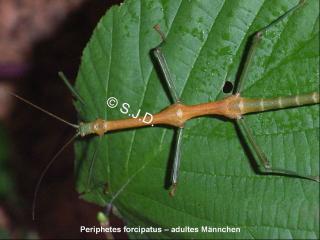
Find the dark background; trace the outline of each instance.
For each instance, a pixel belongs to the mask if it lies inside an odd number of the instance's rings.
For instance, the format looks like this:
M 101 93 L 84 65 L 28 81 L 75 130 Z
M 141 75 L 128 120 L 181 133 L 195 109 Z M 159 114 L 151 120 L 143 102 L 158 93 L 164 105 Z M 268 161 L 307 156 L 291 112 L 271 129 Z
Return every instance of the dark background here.
M 32 203 L 34 190 L 42 170 L 67 139 L 75 133 L 73 129 L 20 102 L 14 100 L 12 107 L 8 110 L 7 114 L 1 121 L 1 125 L 5 125 L 10 141 L 10 160 L 8 165 L 12 173 L 17 197 L 14 201 L 4 198 L 0 200 L 0 204 L 5 214 L 6 227 L 13 238 L 25 236 L 34 231 L 41 239 L 48 238 L 105 238 L 105 236 L 80 232 L 80 226 L 99 226 L 96 217 L 97 212 L 104 209 L 79 199 L 75 187 L 73 168 L 74 159 L 72 146 L 68 147 L 48 171 L 41 185 L 37 200 L 36 213 L 36 221 L 32 221 Z M 57 76 L 57 71 L 62 70 L 73 84 L 76 77 L 82 52 L 97 22 L 107 9 L 122 1 L 98 0 L 88 0 L 83 2 L 69 12 L 53 31 L 44 38 L 40 38 L 33 42 L 28 55 L 23 57 L 19 64 L 12 62 L 6 62 L 5 56 L 0 56 L 0 83 L 8 83 L 13 91 L 49 111 L 54 113 L 71 122 L 77 123 L 77 115 L 73 105 L 71 93 Z M 116 238 L 126 237 L 121 235 Z

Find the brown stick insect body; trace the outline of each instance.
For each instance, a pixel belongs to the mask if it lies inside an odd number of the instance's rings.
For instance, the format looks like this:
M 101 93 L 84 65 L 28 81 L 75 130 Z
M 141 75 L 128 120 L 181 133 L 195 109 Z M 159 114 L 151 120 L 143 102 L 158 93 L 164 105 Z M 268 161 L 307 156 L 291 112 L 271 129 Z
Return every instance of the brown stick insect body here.
M 142 121 L 142 118 L 130 118 L 118 120 L 109 120 L 98 119 L 92 122 L 86 123 L 80 123 L 78 131 L 82 137 L 92 134 L 101 135 L 111 131 L 123 129 L 143 127 L 151 125 L 169 125 L 175 127 L 183 127 L 185 122 L 190 119 L 207 115 L 217 115 L 226 117 L 232 119 L 241 119 L 244 114 L 284 108 L 301 106 L 309 104 L 314 104 L 319 103 L 319 92 L 314 92 L 308 94 L 285 97 L 280 97 L 268 99 L 261 98 L 259 99 L 244 98 L 240 96 L 240 94 L 230 96 L 222 100 L 213 102 L 204 103 L 196 105 L 185 105 L 181 103 L 176 103 L 168 107 L 162 111 L 154 115 L 152 121 L 147 123 Z

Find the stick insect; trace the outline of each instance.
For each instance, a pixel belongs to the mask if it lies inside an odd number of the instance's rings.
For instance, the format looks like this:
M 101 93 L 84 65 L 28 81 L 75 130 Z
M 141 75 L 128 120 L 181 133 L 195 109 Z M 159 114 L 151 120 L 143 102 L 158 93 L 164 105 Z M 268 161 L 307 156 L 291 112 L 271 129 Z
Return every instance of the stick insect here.
M 91 135 L 96 135 L 101 136 L 109 132 L 117 130 L 143 127 L 152 125 L 168 125 L 176 128 L 175 150 L 171 176 L 171 187 L 169 194 L 174 196 L 178 182 L 179 174 L 179 168 L 181 160 L 181 147 L 183 143 L 184 126 L 186 121 L 195 118 L 208 115 L 221 116 L 229 119 L 237 124 L 243 134 L 247 137 L 248 143 L 257 156 L 256 162 L 258 166 L 259 170 L 262 174 L 275 174 L 303 178 L 319 182 L 319 176 L 312 176 L 302 175 L 296 172 L 283 169 L 273 168 L 269 162 L 267 157 L 262 150 L 255 139 L 252 131 L 245 119 L 245 114 L 261 112 L 320 103 L 319 92 L 313 92 L 300 95 L 288 96 L 280 96 L 273 98 L 259 98 L 255 99 L 242 97 L 241 92 L 253 59 L 255 52 L 259 45 L 262 35 L 270 28 L 291 14 L 302 6 L 305 1 L 300 1 L 299 3 L 270 24 L 263 28 L 255 34 L 236 87 L 232 95 L 221 100 L 193 105 L 187 105 L 183 104 L 176 89 L 175 84 L 171 76 L 170 70 L 162 50 L 162 45 L 166 43 L 164 35 L 159 29 L 155 28 L 160 34 L 163 42 L 153 50 L 151 50 L 161 69 L 165 83 L 169 90 L 170 97 L 173 103 L 162 111 L 153 115 L 152 121 L 144 122 L 141 117 L 116 120 L 97 119 L 91 122 L 81 122 L 78 124 L 72 124 L 53 114 L 35 105 L 15 94 L 11 93 L 14 96 L 34 107 L 67 124 L 76 129 L 76 133 L 52 159 L 42 174 L 35 190 L 35 198 L 41 181 L 45 173 L 52 163 L 64 149 L 68 145 L 77 137 L 85 137 Z M 80 95 L 76 92 L 63 75 L 61 75 L 64 82 L 81 103 L 85 104 Z M 90 181 L 91 173 L 95 157 L 95 153 L 92 158 L 89 173 L 88 182 Z

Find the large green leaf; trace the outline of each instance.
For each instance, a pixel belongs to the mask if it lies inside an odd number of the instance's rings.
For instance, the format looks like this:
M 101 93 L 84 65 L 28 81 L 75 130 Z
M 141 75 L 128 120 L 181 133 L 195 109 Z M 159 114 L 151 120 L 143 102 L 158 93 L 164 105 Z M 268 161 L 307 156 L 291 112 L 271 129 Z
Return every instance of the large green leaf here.
M 106 134 L 101 140 L 96 136 L 79 139 L 76 144 L 76 165 L 77 187 L 80 193 L 85 190 L 93 153 L 98 146 L 91 182 L 91 191 L 83 196 L 86 200 L 102 205 L 108 204 L 111 199 L 129 225 L 163 227 L 186 226 L 193 227 L 210 226 L 219 227 L 232 226 L 241 228 L 241 233 L 179 233 L 165 232 L 158 234 L 134 235 L 130 237 L 223 238 L 317 238 L 319 229 L 319 184 L 308 180 L 281 176 L 257 174 L 246 143 L 240 140 L 240 136 L 232 122 L 207 116 L 189 121 L 186 125 L 183 146 L 179 186 L 175 198 L 169 198 L 166 183 L 170 173 L 170 151 L 172 147 L 173 129 L 161 127 L 125 130 Z M 149 51 L 161 42 L 159 34 L 152 27 L 159 23 L 167 38 L 163 50 L 178 90 L 185 104 L 194 104 L 217 100 L 225 95 L 220 91 L 226 79 L 234 81 L 246 51 L 249 37 L 256 31 L 269 24 L 296 4 L 296 0 L 279 1 L 265 0 L 254 1 L 208 0 L 194 1 L 182 0 L 128 0 L 122 5 L 111 8 L 98 24 L 84 52 L 75 87 L 87 104 L 76 103 L 81 121 L 91 121 L 99 117 L 109 120 L 127 118 L 116 108 L 107 108 L 106 101 L 108 97 L 116 97 L 120 103 L 127 102 L 131 107 L 130 112 L 135 113 L 141 108 L 142 112 L 156 113 L 170 104 L 164 83 L 160 79 L 156 72 Z M 242 93 L 245 97 L 271 97 L 319 91 L 319 8 L 317 0 L 310 0 L 302 7 L 270 29 L 259 46 Z M 319 105 L 315 105 L 249 115 L 247 119 L 259 143 L 269 158 L 273 166 L 293 170 L 306 175 L 319 175 Z

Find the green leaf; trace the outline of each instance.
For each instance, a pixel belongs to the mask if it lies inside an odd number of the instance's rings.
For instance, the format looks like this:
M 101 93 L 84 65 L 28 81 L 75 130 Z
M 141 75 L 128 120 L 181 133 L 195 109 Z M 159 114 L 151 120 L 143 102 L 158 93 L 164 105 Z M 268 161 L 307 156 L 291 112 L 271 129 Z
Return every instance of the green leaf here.
M 95 148 L 97 150 L 90 187 L 91 191 L 83 195 L 84 199 L 104 206 L 112 201 L 130 226 L 149 226 L 169 228 L 180 226 L 199 227 L 200 233 L 185 232 L 181 233 L 165 232 L 160 233 L 130 234 L 132 238 L 251 238 L 319 238 L 319 185 L 313 181 L 283 176 L 257 174 L 248 145 L 243 142 L 233 122 L 213 117 L 204 117 L 187 121 L 184 135 L 179 183 L 176 196 L 170 199 L 166 186 L 171 170 L 170 153 L 173 141 L 173 128 L 153 127 L 112 132 L 103 136 L 100 143 L 97 136 L 86 137 L 76 142 L 76 166 L 77 188 L 80 193 L 86 190 L 90 164 Z M 76 103 L 81 121 L 91 121 L 99 117 L 109 120 L 128 118 L 118 110 L 123 102 L 130 103 L 130 113 L 136 114 L 141 108 L 141 114 L 158 112 L 170 104 L 165 85 L 157 74 L 149 51 L 162 41 L 159 35 L 152 27 L 158 23 L 167 37 L 163 50 L 173 78 L 185 104 L 195 104 L 216 100 L 225 96 L 222 91 L 225 80 L 234 81 L 243 63 L 250 37 L 258 30 L 268 25 L 299 2 L 294 0 L 224 1 L 150 0 L 140 1 L 128 0 L 122 5 L 111 8 L 98 24 L 84 52 L 76 83 L 76 89 L 87 104 Z M 246 97 L 273 97 L 319 91 L 319 3 L 315 0 L 310 0 L 302 7 L 268 30 L 257 50 L 247 77 L 242 95 Z M 285 168 L 306 175 L 319 175 L 319 105 L 314 105 L 249 115 L 247 119 L 260 145 L 274 167 Z M 201 226 L 224 227 L 241 227 L 241 233 L 201 233 Z M 116 97 L 119 101 L 118 107 L 111 109 L 106 106 L 106 100 L 110 97 Z

